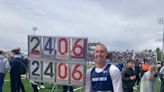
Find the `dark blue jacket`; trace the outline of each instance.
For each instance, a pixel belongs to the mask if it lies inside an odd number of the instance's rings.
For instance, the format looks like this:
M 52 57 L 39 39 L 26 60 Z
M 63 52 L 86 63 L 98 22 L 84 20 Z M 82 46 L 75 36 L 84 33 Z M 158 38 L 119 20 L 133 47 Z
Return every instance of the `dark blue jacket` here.
M 113 86 L 109 71 L 110 65 L 112 64 L 108 64 L 104 70 L 102 72 L 98 73 L 94 70 L 96 69 L 94 67 L 91 71 L 91 79 L 93 92 L 102 91 L 109 91 L 113 92 Z
M 16 77 L 20 76 L 19 71 L 20 66 L 20 62 L 18 60 L 21 58 L 14 58 L 10 61 L 12 62 L 11 65 L 10 73 L 11 77 L 13 77 L 18 78 Z

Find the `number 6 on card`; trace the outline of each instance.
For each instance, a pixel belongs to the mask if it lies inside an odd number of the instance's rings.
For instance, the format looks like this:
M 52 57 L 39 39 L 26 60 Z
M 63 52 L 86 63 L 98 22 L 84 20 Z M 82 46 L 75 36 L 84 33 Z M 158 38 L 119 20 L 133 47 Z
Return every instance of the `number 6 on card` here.
M 87 44 L 87 40 L 86 39 L 82 39 L 78 38 L 80 39 L 76 38 L 73 38 L 72 41 L 72 48 L 71 55 L 72 59 L 80 59 L 85 60 L 86 56 Z
M 71 71 L 71 84 L 79 85 L 83 85 L 84 79 L 84 65 L 76 64 L 72 64 Z

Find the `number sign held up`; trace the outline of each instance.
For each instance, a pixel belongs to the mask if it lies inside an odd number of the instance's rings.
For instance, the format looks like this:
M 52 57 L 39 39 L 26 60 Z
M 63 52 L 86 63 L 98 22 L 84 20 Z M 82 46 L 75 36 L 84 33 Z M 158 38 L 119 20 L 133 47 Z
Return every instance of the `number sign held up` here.
M 58 84 L 63 85 L 84 85 L 85 83 L 84 78 L 86 70 L 86 66 L 87 46 L 87 38 L 71 37 L 55 37 L 43 36 L 29 35 L 28 38 L 28 54 L 30 62 L 30 70 L 29 74 L 30 80 L 42 82 L 46 82 Z
M 32 35 L 28 36 L 28 53 L 29 57 L 45 58 L 55 60 L 59 60 L 64 61 L 62 60 L 69 61 L 75 61 L 76 63 L 85 64 L 86 64 L 87 50 L 87 38 L 83 38 L 67 37 L 56 37 L 40 36 L 39 36 Z

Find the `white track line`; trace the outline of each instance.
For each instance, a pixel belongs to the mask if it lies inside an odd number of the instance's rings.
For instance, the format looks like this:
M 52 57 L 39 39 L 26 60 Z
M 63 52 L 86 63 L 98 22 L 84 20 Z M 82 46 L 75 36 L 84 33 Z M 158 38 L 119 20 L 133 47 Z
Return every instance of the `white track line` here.
M 77 91 L 83 88 L 81 87 L 77 87 L 79 88 L 74 89 L 74 91 Z

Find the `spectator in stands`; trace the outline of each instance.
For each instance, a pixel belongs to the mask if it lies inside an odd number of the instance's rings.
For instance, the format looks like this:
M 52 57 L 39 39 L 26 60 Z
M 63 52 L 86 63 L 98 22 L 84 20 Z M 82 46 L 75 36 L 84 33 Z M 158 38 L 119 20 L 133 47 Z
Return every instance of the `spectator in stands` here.
M 106 58 L 107 54 L 107 50 L 106 46 L 100 43 L 96 45 L 94 53 L 95 61 L 95 67 L 91 68 L 87 71 L 86 78 L 86 91 L 84 92 L 122 92 L 122 81 L 121 74 L 118 68 L 115 66 L 111 64 L 108 64 Z
M 4 81 L 5 73 L 8 67 L 7 66 L 7 60 L 5 60 L 5 58 L 3 54 L 3 52 L 4 51 L 0 50 L 0 92 L 2 92 L 3 83 Z

